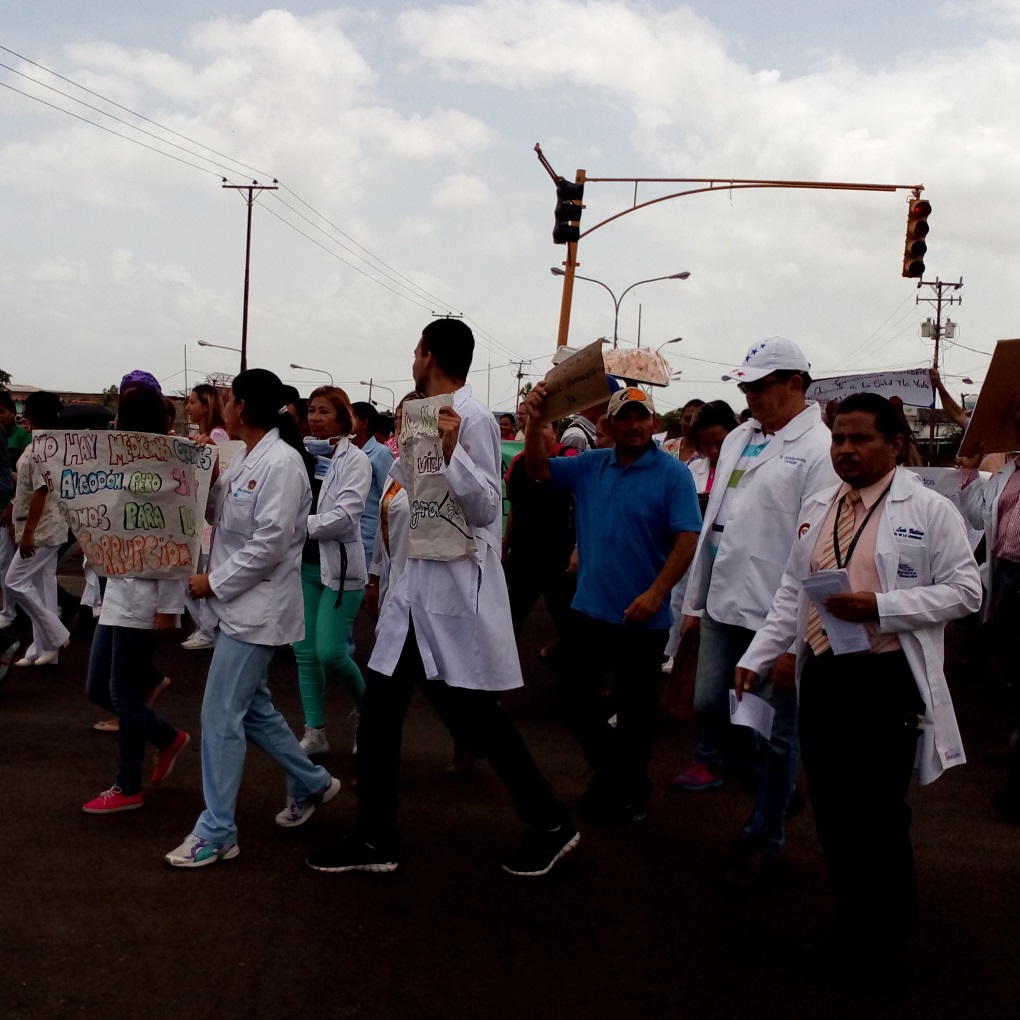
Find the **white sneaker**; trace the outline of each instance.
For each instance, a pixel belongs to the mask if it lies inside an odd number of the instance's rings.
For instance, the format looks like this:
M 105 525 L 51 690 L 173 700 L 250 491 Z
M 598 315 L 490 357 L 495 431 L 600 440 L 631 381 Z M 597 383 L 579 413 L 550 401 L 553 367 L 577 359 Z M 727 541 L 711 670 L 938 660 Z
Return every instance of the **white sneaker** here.
M 662 665 L 661 669 L 662 673 L 666 674 L 670 674 L 672 672 L 674 661 L 674 657 L 668 657 Z
M 312 727 L 306 726 L 304 734 L 299 744 L 308 756 L 328 753 L 330 749 L 326 734 L 325 727 Z
M 196 868 L 237 857 L 239 853 L 238 845 L 234 843 L 224 847 L 218 847 L 191 833 L 181 845 L 166 855 L 164 859 L 166 864 L 174 867 L 189 868 Z
M 201 631 L 195 631 L 190 637 L 181 643 L 181 647 L 186 650 L 204 650 L 214 648 L 214 641 Z
M 360 711 L 356 710 L 351 713 L 351 715 L 355 720 L 355 733 L 352 746 L 352 755 L 356 756 L 358 752 L 358 727 L 360 724 Z
M 287 807 L 275 816 L 276 823 L 282 827 L 296 827 L 308 820 L 318 806 L 329 802 L 340 792 L 341 782 L 332 776 L 327 785 L 318 796 L 296 799 L 292 798 L 288 800 Z

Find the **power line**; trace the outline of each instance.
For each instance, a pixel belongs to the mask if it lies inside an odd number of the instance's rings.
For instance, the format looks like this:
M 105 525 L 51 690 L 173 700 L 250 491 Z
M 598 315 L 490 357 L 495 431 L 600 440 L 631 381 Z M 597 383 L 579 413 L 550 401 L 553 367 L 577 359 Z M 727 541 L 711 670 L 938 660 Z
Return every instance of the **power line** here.
M 264 177 L 273 176 L 160 123 L 30 59 L 14 50 L 0 44 L 0 49 L 112 106 L 144 121 L 192 145 Z M 5 64 L 0 63 L 1 67 L 59 95 L 72 102 L 78 103 L 102 116 L 108 117 L 130 130 L 137 131 L 163 144 L 177 149 L 229 173 L 238 172 L 208 157 L 155 134 Z M 397 276 L 412 288 L 416 296 L 424 295 L 447 309 L 452 309 L 448 302 L 429 292 L 389 265 L 347 234 L 286 185 L 280 186 L 315 215 L 362 251 L 385 270 L 387 279 L 405 289 L 409 289 L 392 277 Z M 160 149 L 31 94 L 6 83 L 0 82 L 7 89 L 96 128 L 186 165 L 214 176 L 221 176 L 217 172 Z M 292 224 L 288 223 L 298 233 L 368 279 L 427 310 L 432 310 L 403 295 L 329 250 Z M 488 341 L 487 349 L 497 348 L 505 356 L 516 356 L 516 352 L 465 315 L 477 333 Z M 355 252 L 331 238 L 345 250 L 371 267 L 376 272 L 381 271 Z M 274 196 L 293 213 L 324 233 L 301 213 Z M 282 217 L 276 217 L 287 223 Z

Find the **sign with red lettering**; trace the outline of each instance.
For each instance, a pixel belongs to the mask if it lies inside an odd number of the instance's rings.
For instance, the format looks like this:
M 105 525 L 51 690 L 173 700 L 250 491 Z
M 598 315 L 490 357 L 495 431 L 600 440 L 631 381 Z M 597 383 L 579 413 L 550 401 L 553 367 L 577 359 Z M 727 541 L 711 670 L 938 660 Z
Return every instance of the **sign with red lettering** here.
M 205 511 L 216 446 L 200 446 L 183 437 L 126 432 L 72 431 L 35 432 L 30 453 L 55 499 L 60 512 L 97 574 L 109 577 L 187 578 L 194 572 L 200 554 Z

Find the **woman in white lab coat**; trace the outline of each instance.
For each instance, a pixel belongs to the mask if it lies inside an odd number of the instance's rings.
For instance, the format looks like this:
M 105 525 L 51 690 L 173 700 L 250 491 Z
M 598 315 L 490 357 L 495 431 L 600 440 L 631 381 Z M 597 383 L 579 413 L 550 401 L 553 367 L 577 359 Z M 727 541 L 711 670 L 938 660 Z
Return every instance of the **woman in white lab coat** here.
M 302 640 L 294 643 L 301 697 L 305 715 L 305 732 L 300 744 L 309 755 L 329 752 L 324 715 L 325 672 L 327 668 L 338 678 L 353 702 L 355 714 L 359 713 L 365 682 L 349 651 L 354 620 L 362 604 L 367 576 L 364 546 L 361 539 L 361 519 L 373 479 L 370 459 L 348 439 L 353 427 L 353 416 L 345 391 L 327 385 L 314 390 L 308 400 L 308 423 L 311 435 L 304 440 L 305 449 L 316 459 L 312 480 L 314 512 L 307 519 L 308 537 L 303 546 L 301 571 L 305 632 Z
M 202 706 L 202 772 L 205 807 L 190 835 L 164 858 L 170 866 L 195 868 L 238 856 L 235 814 L 247 742 L 257 745 L 283 768 L 287 777 L 287 805 L 276 817 L 277 824 L 288 827 L 303 824 L 319 804 L 334 798 L 341 785 L 323 768 L 312 763 L 272 701 L 268 686 L 268 668 L 278 646 L 299 641 L 304 632 L 300 564 L 311 500 L 306 454 L 284 401 L 282 382 L 272 372 L 254 368 L 236 376 L 223 408 L 229 433 L 246 444 L 212 488 L 207 516 L 215 525 L 209 573 L 193 575 L 188 585 L 192 598 L 203 600 L 203 620 L 215 633 L 215 644 Z

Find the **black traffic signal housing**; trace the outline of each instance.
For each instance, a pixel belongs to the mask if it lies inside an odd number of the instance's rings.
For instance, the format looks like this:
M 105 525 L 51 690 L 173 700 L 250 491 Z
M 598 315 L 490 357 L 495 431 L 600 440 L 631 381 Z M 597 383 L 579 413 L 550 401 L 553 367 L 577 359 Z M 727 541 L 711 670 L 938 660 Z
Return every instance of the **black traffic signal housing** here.
M 927 251 L 926 237 L 929 231 L 928 218 L 931 212 L 931 204 L 926 200 L 913 196 L 909 201 L 907 226 L 902 275 L 908 278 L 922 278 L 925 271 L 924 256 Z
M 571 182 L 559 177 L 556 185 L 557 195 L 557 204 L 555 210 L 555 221 L 553 231 L 553 239 L 556 244 L 576 243 L 579 239 L 579 224 L 583 207 L 581 203 L 585 184 Z

